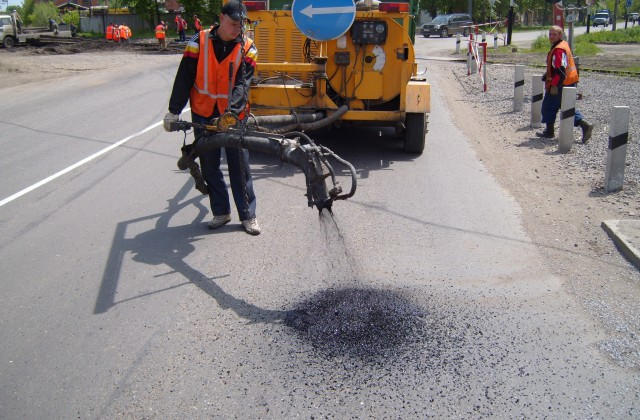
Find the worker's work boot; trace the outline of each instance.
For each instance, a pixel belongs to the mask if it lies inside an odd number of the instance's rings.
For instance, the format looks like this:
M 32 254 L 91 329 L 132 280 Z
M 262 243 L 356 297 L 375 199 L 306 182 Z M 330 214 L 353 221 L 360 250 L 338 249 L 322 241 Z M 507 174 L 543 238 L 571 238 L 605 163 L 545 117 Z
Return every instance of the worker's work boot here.
M 230 222 L 231 218 L 230 214 L 225 214 L 227 215 L 214 215 L 213 219 L 209 222 L 208 223 L 208 227 L 211 229 L 215 229 L 220 227 Z
M 580 120 L 579 124 L 582 130 L 582 144 L 587 143 L 587 141 L 591 138 L 593 129 L 593 125 L 584 120 Z
M 538 137 L 547 138 L 554 138 L 554 128 L 553 124 L 546 123 L 546 127 L 543 131 L 535 133 Z
M 242 221 L 243 226 L 246 232 L 252 235 L 258 235 L 261 233 L 261 229 L 257 221 L 257 218 L 254 217 L 254 218 Z

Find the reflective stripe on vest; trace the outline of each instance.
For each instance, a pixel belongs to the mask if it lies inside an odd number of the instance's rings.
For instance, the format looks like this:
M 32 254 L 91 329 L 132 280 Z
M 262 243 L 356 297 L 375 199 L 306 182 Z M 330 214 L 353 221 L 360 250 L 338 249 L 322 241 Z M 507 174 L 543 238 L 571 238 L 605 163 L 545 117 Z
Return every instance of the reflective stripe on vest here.
M 563 82 L 564 86 L 572 85 L 578 82 L 579 78 L 571 50 L 569 44 L 565 41 L 561 41 L 548 53 L 547 60 L 547 75 L 545 85 L 548 90 L 551 86 L 551 79 L 553 78 L 552 63 L 553 50 L 557 49 L 561 49 L 565 52 L 567 59 L 567 65 L 565 69 L 565 78 Z
M 193 112 L 204 117 L 212 115 L 217 107 L 219 115 L 228 110 L 228 100 L 231 94 L 242 59 L 241 44 L 237 43 L 229 55 L 219 63 L 212 48 L 212 43 L 209 38 L 210 30 L 206 30 L 199 33 L 200 50 L 198 60 L 198 64 L 195 81 L 190 93 L 190 102 Z M 244 52 L 248 51 L 253 42 L 247 38 L 244 43 Z

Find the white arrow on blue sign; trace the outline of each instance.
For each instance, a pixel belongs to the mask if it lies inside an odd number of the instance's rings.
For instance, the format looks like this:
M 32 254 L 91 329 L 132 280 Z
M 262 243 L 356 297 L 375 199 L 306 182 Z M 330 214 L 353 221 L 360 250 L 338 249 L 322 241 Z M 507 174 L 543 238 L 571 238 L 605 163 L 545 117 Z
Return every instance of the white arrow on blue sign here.
M 355 18 L 356 8 L 353 0 L 294 0 L 292 7 L 292 15 L 294 22 L 299 30 L 309 38 L 318 41 L 326 41 L 338 38 L 344 34 L 351 26 Z

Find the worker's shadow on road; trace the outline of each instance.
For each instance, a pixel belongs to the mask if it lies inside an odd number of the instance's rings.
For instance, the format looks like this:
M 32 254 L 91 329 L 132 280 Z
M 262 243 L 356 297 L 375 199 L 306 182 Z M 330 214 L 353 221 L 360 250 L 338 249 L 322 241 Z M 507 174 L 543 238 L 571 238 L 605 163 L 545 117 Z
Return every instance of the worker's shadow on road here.
M 201 202 L 205 196 L 186 199 L 187 194 L 193 189 L 193 183 L 190 179 L 169 202 L 167 211 L 124 221 L 118 223 L 94 308 L 94 314 L 104 313 L 116 306 L 136 299 L 140 299 L 187 285 L 194 285 L 214 299 L 222 309 L 231 309 L 239 316 L 251 322 L 279 322 L 285 319 L 287 311 L 263 309 L 226 293 L 214 280 L 230 276 L 225 273 L 219 273 L 212 277 L 208 277 L 186 262 L 185 258 L 195 250 L 194 243 L 211 234 L 204 225 L 204 219 L 208 213 L 207 207 Z M 132 254 L 135 262 L 151 265 L 166 265 L 170 272 L 153 277 L 159 277 L 169 274 L 178 273 L 184 277 L 184 282 L 119 300 L 116 300 L 125 254 Z M 177 226 L 169 226 L 172 217 L 182 210 L 192 205 L 199 211 L 191 224 Z M 155 225 L 152 229 L 139 233 L 131 238 L 127 238 L 127 229 L 135 229 L 136 223 L 143 223 L 156 219 Z M 234 228 L 224 226 L 214 232 L 222 233 Z

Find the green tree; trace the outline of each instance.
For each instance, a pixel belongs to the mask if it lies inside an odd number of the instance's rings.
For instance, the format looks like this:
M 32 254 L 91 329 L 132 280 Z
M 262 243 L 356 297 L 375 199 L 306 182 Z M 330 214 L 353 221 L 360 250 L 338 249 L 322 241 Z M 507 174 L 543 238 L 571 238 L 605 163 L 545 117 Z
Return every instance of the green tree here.
M 25 0 L 22 6 L 18 9 L 18 13 L 21 15 L 25 25 L 29 25 L 32 23 L 31 20 L 31 15 L 33 14 L 35 5 L 35 0 Z
M 62 15 L 62 19 L 64 23 L 68 24 L 72 24 L 78 27 L 80 18 L 79 13 L 77 10 L 73 10 L 75 11 L 70 11 Z
M 31 23 L 35 26 L 48 26 L 49 19 L 54 18 L 52 19 L 58 20 L 59 16 L 58 10 L 53 2 L 48 2 L 44 3 L 39 3 L 35 5 L 33 13 L 30 15 L 30 19 Z
M 218 22 L 220 12 L 222 5 L 222 0 L 209 0 L 205 7 L 205 14 L 201 17 L 203 21 L 203 25 L 210 25 Z
M 133 10 L 137 14 L 143 19 L 151 26 L 154 27 L 157 10 L 157 4 L 155 0 L 122 0 L 122 6 L 126 6 Z
M 181 0 L 180 2 L 184 8 L 183 18 L 187 21 L 190 29 L 192 29 L 194 24 L 192 18 L 194 14 L 196 14 L 201 17 L 201 20 L 205 15 L 205 6 L 202 1 L 198 0 Z

